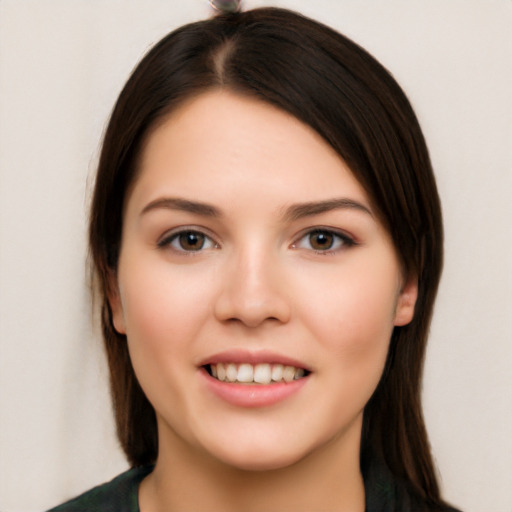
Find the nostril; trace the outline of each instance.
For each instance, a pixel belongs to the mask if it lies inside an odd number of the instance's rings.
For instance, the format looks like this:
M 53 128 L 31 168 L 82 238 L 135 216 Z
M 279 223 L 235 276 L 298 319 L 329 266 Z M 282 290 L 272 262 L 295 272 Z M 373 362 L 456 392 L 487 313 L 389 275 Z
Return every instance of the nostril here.
M 269 278 L 263 279 L 261 275 L 265 270 L 244 272 L 240 270 L 238 275 L 232 275 L 215 299 L 214 310 L 215 316 L 219 321 L 233 323 L 238 322 L 252 328 L 256 327 L 267 321 L 285 323 L 289 321 L 291 308 L 289 290 L 284 284 Z

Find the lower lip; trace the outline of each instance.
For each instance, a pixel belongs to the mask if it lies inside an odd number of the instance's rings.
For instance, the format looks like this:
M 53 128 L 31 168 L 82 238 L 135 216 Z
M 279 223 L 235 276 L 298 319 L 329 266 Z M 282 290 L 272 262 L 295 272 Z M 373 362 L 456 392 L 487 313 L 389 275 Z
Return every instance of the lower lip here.
M 200 372 L 209 390 L 218 397 L 232 405 L 240 407 L 253 408 L 270 406 L 283 401 L 291 397 L 300 391 L 302 387 L 306 384 L 308 377 L 304 377 L 300 379 L 289 382 L 272 383 L 268 385 L 252 384 L 229 383 L 220 381 L 212 377 L 202 368 Z

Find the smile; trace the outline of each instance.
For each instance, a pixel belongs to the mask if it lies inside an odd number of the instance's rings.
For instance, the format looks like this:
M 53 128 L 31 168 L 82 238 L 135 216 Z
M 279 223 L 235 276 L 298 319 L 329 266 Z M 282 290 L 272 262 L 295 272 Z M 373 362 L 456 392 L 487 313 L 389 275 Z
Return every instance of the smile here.
M 233 363 L 218 363 L 205 365 L 205 368 L 209 375 L 221 382 L 234 383 L 268 385 L 274 383 L 287 383 L 304 378 L 309 372 L 302 368 L 288 365 L 263 363 L 257 364 L 243 363 L 239 364 Z

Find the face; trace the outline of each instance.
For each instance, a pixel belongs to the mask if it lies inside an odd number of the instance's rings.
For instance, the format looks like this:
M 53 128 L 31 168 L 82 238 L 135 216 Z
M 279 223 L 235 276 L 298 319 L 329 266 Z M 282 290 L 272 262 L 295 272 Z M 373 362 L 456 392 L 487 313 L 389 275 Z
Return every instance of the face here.
M 263 102 L 213 90 L 185 103 L 151 134 L 143 151 L 140 173 L 126 201 L 116 293 L 111 299 L 115 329 L 126 335 L 136 376 L 157 414 L 160 449 L 198 454 L 242 469 L 274 469 L 291 465 L 329 446 L 330 450 L 358 449 L 363 409 L 381 377 L 393 328 L 411 321 L 416 297 L 416 283 L 404 280 L 392 242 L 374 213 L 366 193 L 342 160 L 316 132 L 293 117 Z

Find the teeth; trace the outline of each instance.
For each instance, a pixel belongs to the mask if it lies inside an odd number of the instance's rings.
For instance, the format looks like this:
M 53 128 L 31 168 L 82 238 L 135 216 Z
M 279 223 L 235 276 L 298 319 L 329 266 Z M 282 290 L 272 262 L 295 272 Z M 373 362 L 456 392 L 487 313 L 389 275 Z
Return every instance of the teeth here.
M 221 381 L 225 381 L 226 379 L 226 370 L 224 365 L 223 364 L 219 364 L 217 365 L 211 365 L 211 367 L 216 367 L 216 371 L 217 375 L 216 378 Z M 213 376 L 214 372 L 212 369 L 212 374 Z
M 257 364 L 254 369 L 254 382 L 261 384 L 270 384 L 271 380 L 272 380 L 271 375 L 271 368 L 269 364 Z
M 290 366 L 286 366 L 283 371 L 283 378 L 285 381 L 286 382 L 290 382 L 294 380 L 295 374 L 295 367 Z
M 210 366 L 211 375 L 217 379 L 224 382 L 255 383 L 265 385 L 275 382 L 290 382 L 305 377 L 305 369 L 290 366 L 285 366 L 281 364 L 275 364 L 273 365 L 265 363 L 254 365 L 246 363 L 237 365 L 233 363 L 224 364 L 223 362 Z
M 253 366 L 249 364 L 241 364 L 238 369 L 237 378 L 236 380 L 239 382 L 248 383 L 253 382 L 254 370 Z
M 237 368 L 235 364 L 228 364 L 226 367 L 226 380 L 230 382 L 234 382 L 237 380 L 238 372 Z
M 271 375 L 273 381 L 278 382 L 282 380 L 283 378 L 283 374 L 284 366 L 280 364 L 275 364 L 277 365 L 273 365 Z

